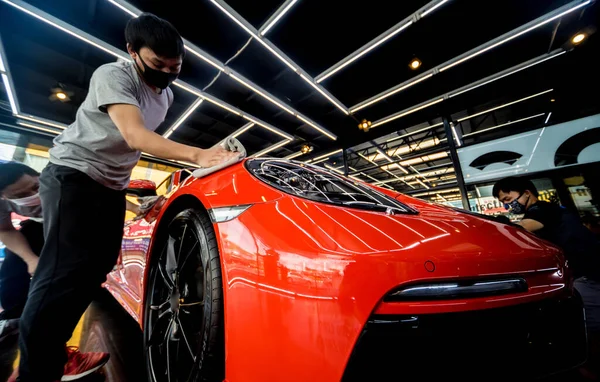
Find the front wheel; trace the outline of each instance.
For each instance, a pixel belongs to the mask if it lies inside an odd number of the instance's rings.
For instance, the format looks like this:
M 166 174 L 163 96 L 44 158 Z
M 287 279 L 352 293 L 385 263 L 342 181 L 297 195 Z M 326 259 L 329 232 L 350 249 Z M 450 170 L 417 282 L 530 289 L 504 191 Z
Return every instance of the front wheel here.
M 144 320 L 144 339 L 149 380 L 154 382 L 199 381 L 222 381 L 224 377 L 223 292 L 220 262 L 216 237 L 210 220 L 206 212 L 189 209 L 177 214 L 168 225 L 162 241 L 156 248 L 160 251 L 154 251 L 148 281 Z

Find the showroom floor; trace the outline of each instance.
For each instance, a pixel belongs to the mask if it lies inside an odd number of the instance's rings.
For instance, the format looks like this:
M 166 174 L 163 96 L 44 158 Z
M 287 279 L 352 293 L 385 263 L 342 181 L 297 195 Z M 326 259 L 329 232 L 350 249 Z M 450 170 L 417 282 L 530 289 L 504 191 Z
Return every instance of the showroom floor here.
M 103 293 L 100 298 L 93 302 L 78 326 L 69 344 L 73 345 L 78 344 L 82 351 L 105 351 L 110 352 L 111 358 L 101 374 L 97 374 L 82 381 L 83 382 L 114 382 L 141 381 L 145 371 L 142 337 L 139 327 L 128 315 L 112 298 L 108 293 Z M 0 381 L 6 381 L 17 356 L 17 346 L 16 337 L 10 340 L 0 344 Z M 545 382 L 560 382 L 564 381 L 575 382 L 586 381 L 574 373 L 572 374 L 545 380 Z
M 74 333 L 69 345 L 78 345 L 82 351 L 110 351 L 111 357 L 102 374 L 98 374 L 81 381 L 83 382 L 98 382 L 103 381 L 112 382 L 141 381 L 140 376 L 145 374 L 145 368 L 143 355 L 142 336 L 139 327 L 133 320 L 116 302 L 108 293 L 104 294 L 90 306 Z M 17 341 L 16 337 L 0 344 L 0 381 L 6 381 L 17 356 Z

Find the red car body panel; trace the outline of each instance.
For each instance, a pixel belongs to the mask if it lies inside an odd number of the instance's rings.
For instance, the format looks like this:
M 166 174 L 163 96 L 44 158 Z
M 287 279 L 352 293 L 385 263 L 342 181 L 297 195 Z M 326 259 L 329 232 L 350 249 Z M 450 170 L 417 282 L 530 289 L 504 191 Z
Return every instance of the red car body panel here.
M 154 229 L 170 206 L 177 198 L 187 195 L 195 197 L 208 209 L 232 205 L 253 204 L 236 219 L 214 225 L 221 257 L 223 275 L 226 353 L 226 381 L 265 381 L 270 380 L 303 381 L 310 380 L 337 381 L 341 379 L 357 339 L 371 314 L 418 314 L 488 309 L 534 301 L 569 292 L 571 284 L 560 250 L 521 229 L 487 220 L 390 192 L 384 192 L 419 210 L 419 215 L 392 215 L 314 202 L 283 193 L 263 183 L 239 164 L 202 179 L 189 178 L 172 194 L 153 223 L 142 220 L 126 225 L 121 261 L 107 279 L 106 287 L 142 326 L 144 288 Z M 529 289 L 523 293 L 491 297 L 420 302 L 383 302 L 383 296 L 402 285 L 429 280 L 449 280 L 516 274 L 526 279 Z

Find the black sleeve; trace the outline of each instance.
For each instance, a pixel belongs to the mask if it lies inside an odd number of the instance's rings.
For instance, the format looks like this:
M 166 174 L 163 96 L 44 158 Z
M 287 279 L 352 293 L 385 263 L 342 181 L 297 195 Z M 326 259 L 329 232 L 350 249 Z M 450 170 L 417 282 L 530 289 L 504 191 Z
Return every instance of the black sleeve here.
M 556 215 L 552 210 L 551 206 L 548 206 L 540 204 L 536 204 L 528 209 L 524 215 L 523 219 L 529 219 L 537 221 L 544 225 L 546 227 L 551 226 L 553 221 L 556 217 Z

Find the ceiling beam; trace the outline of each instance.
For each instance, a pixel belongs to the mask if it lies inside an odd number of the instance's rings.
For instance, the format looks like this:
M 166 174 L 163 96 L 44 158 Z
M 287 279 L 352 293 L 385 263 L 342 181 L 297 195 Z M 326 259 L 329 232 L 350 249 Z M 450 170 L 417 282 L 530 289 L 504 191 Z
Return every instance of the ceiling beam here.
M 307 83 L 316 90 L 332 104 L 346 115 L 350 115 L 348 108 L 324 88 L 315 82 L 313 78 L 297 64 L 293 61 L 282 51 L 267 39 L 260 35 L 258 31 L 246 20 L 223 0 L 209 0 L 221 11 L 230 18 L 281 62 L 288 67 L 298 75 Z
M 222 62 L 186 39 L 183 39 L 185 48 L 189 52 L 214 68 L 227 75 L 240 84 L 282 110 L 288 113 L 330 139 L 336 140 L 337 136 L 327 129 L 321 126 L 281 100 L 261 87 L 245 77 Z M 108 0 L 108 1 L 133 17 L 137 17 L 142 11 L 123 0 Z
M 351 64 L 355 62 L 367 54 L 371 52 L 402 32 L 404 30 L 414 24 L 427 15 L 449 0 L 433 0 L 390 28 L 361 47 L 315 77 L 315 81 L 319 83 L 323 81 L 346 68 Z
M 517 65 L 494 74 L 454 90 L 435 97 L 416 105 L 410 107 L 373 122 L 372 128 L 386 124 L 400 118 L 444 101 L 448 99 L 465 93 L 498 80 L 546 61 L 557 57 L 568 52 L 561 48 L 559 48 L 551 52 L 546 53 Z
M 460 64 L 472 58 L 497 47 L 505 43 L 525 34 L 565 15 L 583 7 L 591 3 L 591 0 L 575 0 L 519 27 L 449 60 L 419 75 L 371 97 L 351 107 L 349 112 L 354 113 L 360 110 L 373 105 L 381 101 L 437 74 Z
M 289 12 L 292 7 L 296 4 L 298 0 L 286 0 L 267 20 L 259 29 L 258 31 L 261 36 L 265 35 L 281 20 L 283 16 Z

